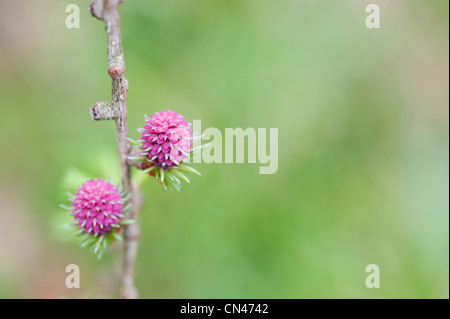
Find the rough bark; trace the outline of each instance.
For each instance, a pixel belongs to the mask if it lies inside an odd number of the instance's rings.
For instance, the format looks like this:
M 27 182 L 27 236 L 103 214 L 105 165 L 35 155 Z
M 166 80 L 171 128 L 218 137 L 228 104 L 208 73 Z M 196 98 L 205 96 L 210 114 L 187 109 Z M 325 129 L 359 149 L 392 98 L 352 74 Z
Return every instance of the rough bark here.
M 110 120 L 117 119 L 118 117 L 118 113 L 117 109 L 113 108 L 112 103 L 110 102 L 97 102 L 91 109 L 91 111 L 90 111 L 92 119 L 96 121 L 101 120 Z

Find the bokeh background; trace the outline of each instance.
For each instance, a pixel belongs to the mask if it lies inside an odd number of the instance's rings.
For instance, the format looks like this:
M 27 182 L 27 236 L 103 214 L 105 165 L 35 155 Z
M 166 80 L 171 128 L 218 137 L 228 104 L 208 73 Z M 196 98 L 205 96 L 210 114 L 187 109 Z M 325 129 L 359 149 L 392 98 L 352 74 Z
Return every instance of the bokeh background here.
M 129 87 L 128 102 L 130 137 L 137 138 L 136 128 L 143 124 L 143 114 L 172 108 L 190 120 L 201 119 L 203 127 L 279 128 L 279 169 L 275 175 L 259 175 L 258 164 L 194 164 L 204 176 L 196 177 L 179 192 L 164 191 L 154 180 L 143 181 L 141 190 L 146 199 L 139 218 L 141 233 L 136 280 L 142 298 L 449 298 L 449 147 L 448 106 L 449 65 L 448 0 L 342 0 L 338 1 L 286 0 L 162 0 L 138 1 L 129 0 L 121 5 L 121 26 Z M 110 100 L 110 80 L 106 71 L 106 39 L 103 23 L 90 17 L 87 0 L 55 1 L 0 1 L 0 298 L 94 298 L 119 297 L 121 247 L 112 247 L 100 262 L 60 227 L 68 220 L 59 204 L 65 202 L 65 192 L 82 175 L 109 175 L 117 179 L 115 128 L 113 122 L 92 122 L 88 110 L 95 102 Z M 381 30 L 365 28 L 365 6 L 373 2 L 381 7 Z M 77 263 L 81 270 L 81 289 L 65 288 L 66 264 Z M 67 29 L 65 6 L 70 3 L 81 6 L 81 29 Z M 367 289 L 365 267 L 374 262 L 381 269 L 381 289 Z

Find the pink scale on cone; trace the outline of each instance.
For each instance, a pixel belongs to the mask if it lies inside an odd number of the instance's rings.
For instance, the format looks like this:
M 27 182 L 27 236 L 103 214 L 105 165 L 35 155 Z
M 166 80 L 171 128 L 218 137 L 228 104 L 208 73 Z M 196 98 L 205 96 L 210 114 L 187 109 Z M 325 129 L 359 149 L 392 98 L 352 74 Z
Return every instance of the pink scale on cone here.
M 149 160 L 151 160 L 158 166 L 164 168 L 168 168 L 172 166 L 177 166 L 189 153 L 192 145 L 191 138 L 191 129 L 182 116 L 172 111 L 159 111 L 147 118 L 141 134 L 141 140 L 143 140 L 143 149 Z
M 110 183 L 100 179 L 93 179 L 86 182 L 79 187 L 76 192 L 73 199 L 72 206 L 74 213 L 74 218 L 77 222 L 78 227 L 88 234 L 104 234 L 112 230 L 112 225 L 117 224 L 119 221 L 123 206 L 121 197 L 116 187 Z M 114 215 L 114 219 L 110 218 Z

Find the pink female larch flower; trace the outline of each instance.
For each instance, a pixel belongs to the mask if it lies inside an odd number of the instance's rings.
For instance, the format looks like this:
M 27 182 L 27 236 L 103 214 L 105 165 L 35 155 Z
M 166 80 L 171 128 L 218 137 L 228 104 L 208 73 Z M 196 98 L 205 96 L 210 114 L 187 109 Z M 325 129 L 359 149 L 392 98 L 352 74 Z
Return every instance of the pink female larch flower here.
M 123 206 L 122 199 L 117 188 L 112 184 L 101 179 L 91 179 L 80 186 L 73 197 L 72 206 L 74 218 L 80 230 L 92 235 L 104 234 L 110 232 L 113 227 L 119 227 L 118 223 L 123 216 L 122 211 Z
M 146 118 L 145 124 L 141 130 L 140 128 L 143 151 L 142 155 L 144 155 L 158 166 L 162 168 L 169 168 L 173 166 L 178 166 L 189 154 L 192 143 L 191 140 L 191 129 L 182 116 L 172 111 L 166 110 L 154 113 L 150 118 Z

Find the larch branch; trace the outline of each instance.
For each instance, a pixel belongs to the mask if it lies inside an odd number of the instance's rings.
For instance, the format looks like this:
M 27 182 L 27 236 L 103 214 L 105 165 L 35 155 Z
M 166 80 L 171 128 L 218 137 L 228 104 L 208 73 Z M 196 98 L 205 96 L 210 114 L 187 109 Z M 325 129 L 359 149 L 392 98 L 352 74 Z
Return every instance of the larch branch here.
M 115 119 L 116 125 L 118 148 L 121 169 L 122 187 L 125 192 L 133 194 L 129 200 L 132 204 L 132 208 L 127 214 L 126 218 L 135 220 L 133 224 L 123 226 L 124 247 L 123 258 L 122 298 L 130 299 L 134 299 L 139 296 L 134 284 L 134 272 L 139 232 L 137 224 L 137 216 L 140 203 L 137 192 L 133 190 L 133 186 L 131 181 L 130 168 L 127 160 L 130 147 L 127 139 L 128 135 L 127 122 L 126 96 L 128 88 L 128 83 L 126 79 L 123 75 L 125 71 L 125 65 L 121 42 L 119 6 L 120 0 L 93 0 L 90 6 L 91 14 L 96 18 L 104 21 L 108 40 L 107 54 L 108 66 L 108 73 L 112 80 L 112 102 L 110 106 L 108 105 L 101 107 L 98 104 L 94 105 L 95 111 L 102 110 L 109 114 L 113 113 L 114 116 L 110 117 Z

